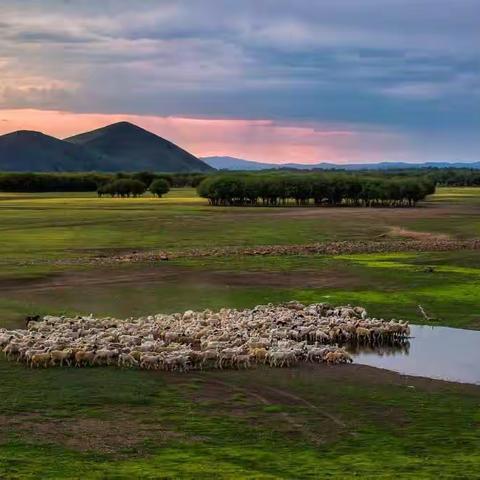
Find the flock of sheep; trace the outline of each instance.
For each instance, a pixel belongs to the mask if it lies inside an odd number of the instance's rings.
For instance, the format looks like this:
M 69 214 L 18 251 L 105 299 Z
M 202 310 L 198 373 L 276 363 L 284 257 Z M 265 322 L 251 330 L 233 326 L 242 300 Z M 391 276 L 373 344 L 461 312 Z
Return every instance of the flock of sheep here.
M 26 330 L 0 330 L 0 346 L 8 359 L 26 363 L 32 367 L 72 366 L 81 367 L 103 365 L 184 372 L 192 369 L 217 368 L 249 368 L 256 364 L 265 364 L 272 367 L 289 367 L 300 362 L 324 362 L 328 364 L 346 363 L 353 361 L 342 345 L 367 345 L 372 347 L 403 344 L 409 336 L 408 323 L 368 318 L 366 310 L 361 307 L 334 307 L 325 303 L 306 305 L 293 301 L 279 305 L 268 304 L 245 310 L 225 309 L 215 312 L 208 310 L 196 312 L 190 310 L 183 313 L 166 314 L 123 320 L 85 316 L 73 318 L 49 316 L 29 322 Z

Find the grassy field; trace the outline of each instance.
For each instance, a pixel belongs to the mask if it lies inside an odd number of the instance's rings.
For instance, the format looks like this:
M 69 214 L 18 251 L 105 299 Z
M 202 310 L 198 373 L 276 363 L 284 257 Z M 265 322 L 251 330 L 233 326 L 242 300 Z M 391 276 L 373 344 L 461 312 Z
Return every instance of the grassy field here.
M 478 429 L 480 392 L 478 388 L 397 376 L 365 367 L 324 367 L 299 369 L 171 375 L 109 369 L 29 371 L 20 366 L 0 364 L 1 386 L 0 478 L 36 479 L 175 478 L 253 478 L 257 479 L 328 478 L 416 478 L 477 478 L 480 474 L 480 434 Z
M 253 478 L 257 479 L 328 478 L 480 478 L 480 391 L 478 387 L 412 378 L 361 366 L 300 368 L 283 371 L 262 369 L 245 372 L 211 372 L 180 375 L 106 369 L 32 371 L 0 358 L 0 479 L 109 478 Z M 480 189 L 441 189 L 418 209 L 282 208 L 210 208 L 189 189 L 171 191 L 164 199 L 98 199 L 92 194 L 0 194 L 0 327 L 21 325 L 22 316 L 29 313 L 90 313 L 121 316 L 194 308 L 247 307 L 260 303 L 290 300 L 361 304 L 376 316 L 404 318 L 418 324 L 425 321 L 416 306 L 423 305 L 435 324 L 480 329 L 480 255 L 478 251 L 399 253 L 323 256 L 242 256 L 174 259 L 169 262 L 99 265 L 87 261 L 95 254 L 147 249 L 178 249 L 196 247 L 299 244 L 336 240 L 372 240 L 378 236 L 433 239 L 467 239 L 480 237 Z M 76 266 L 58 265 L 52 261 L 65 258 L 78 259 Z
M 117 249 L 176 249 L 188 247 L 311 243 L 330 240 L 361 240 L 368 239 L 400 229 L 459 238 L 480 237 L 480 196 L 472 189 L 440 189 L 439 193 L 416 209 L 294 208 L 240 208 L 209 207 L 203 199 L 197 198 L 192 189 L 178 189 L 160 200 L 152 197 L 124 199 L 98 198 L 93 194 L 0 194 L 0 254 L 7 259 L 57 258 L 62 256 L 87 255 L 89 251 L 101 249 L 108 251 Z
M 480 256 L 476 251 L 404 253 L 347 256 L 215 257 L 200 259 L 178 259 L 164 264 L 98 266 L 81 263 L 100 251 L 107 255 L 126 250 L 171 249 L 225 245 L 247 245 L 309 243 L 339 239 L 370 240 L 380 235 L 390 235 L 395 238 L 421 233 L 421 238 L 474 238 L 480 235 L 480 190 L 444 188 L 417 209 L 287 208 L 210 208 L 188 188 L 175 190 L 164 198 L 99 199 L 93 194 L 2 194 L 0 202 L 0 310 L 4 323 L 14 324 L 26 313 L 49 312 L 112 314 L 121 316 L 204 307 L 217 308 L 227 305 L 241 307 L 293 298 L 305 301 L 330 301 L 334 303 L 362 303 L 378 316 L 401 317 L 417 323 L 425 321 L 417 310 L 420 303 L 437 324 L 480 328 L 480 315 L 477 298 L 480 294 Z M 73 267 L 53 265 L 47 262 L 63 258 L 80 258 L 80 265 Z M 429 266 L 436 268 L 432 274 L 424 270 Z
M 334 304 L 362 304 L 374 315 L 386 318 L 403 318 L 415 323 L 425 323 L 417 305 L 421 305 L 433 319 L 432 324 L 480 329 L 480 255 L 475 251 L 461 251 L 411 254 L 397 254 L 334 256 L 226 257 L 202 259 L 180 259 L 155 265 L 147 264 L 132 264 L 98 267 L 92 265 L 81 267 L 24 266 L 2 271 L 0 279 L 0 313 L 4 324 L 17 325 L 26 314 L 47 313 L 114 315 L 121 317 L 159 312 L 172 312 L 193 308 L 250 307 L 260 303 L 281 302 L 287 299 L 295 299 L 305 302 L 330 302 Z M 425 267 L 434 267 L 434 272 L 427 271 Z

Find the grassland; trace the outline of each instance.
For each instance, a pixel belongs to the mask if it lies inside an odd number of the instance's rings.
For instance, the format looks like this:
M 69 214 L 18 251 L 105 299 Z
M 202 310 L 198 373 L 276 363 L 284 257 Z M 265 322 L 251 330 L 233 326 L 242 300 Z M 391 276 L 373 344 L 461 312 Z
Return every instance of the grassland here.
M 160 264 L 104 266 L 89 265 L 87 260 L 100 252 L 105 255 L 130 250 L 172 249 L 219 246 L 302 244 L 340 239 L 352 241 L 376 239 L 380 234 L 395 237 L 420 235 L 426 242 L 439 236 L 462 239 L 480 237 L 480 193 L 474 189 L 451 189 L 442 189 L 418 209 L 240 208 L 210 208 L 189 189 L 175 190 L 164 198 L 98 199 L 92 194 L 3 194 L 0 201 L 0 310 L 5 322 L 14 323 L 23 315 L 30 312 L 58 312 L 126 315 L 191 308 L 231 306 L 240 307 L 292 298 L 307 301 L 326 301 L 365 304 L 376 315 L 402 317 L 418 323 L 425 321 L 418 313 L 418 304 L 425 308 L 436 324 L 480 328 L 480 314 L 478 307 L 480 264 L 478 251 L 397 253 L 366 255 L 313 256 L 184 258 Z M 49 264 L 53 259 L 80 258 L 80 264 L 73 267 Z M 430 265 L 436 270 L 432 273 L 425 271 Z
M 0 479 L 97 478 L 416 478 L 480 478 L 480 388 L 407 377 L 359 366 L 194 374 L 181 376 L 107 369 L 31 371 L 0 359 Z M 163 199 L 98 199 L 92 194 L 17 195 L 0 193 L 0 326 L 18 326 L 26 313 L 90 313 L 123 316 L 191 308 L 242 307 L 291 299 L 362 304 L 377 316 L 405 318 L 418 324 L 425 321 L 416 308 L 420 303 L 433 318 L 430 323 L 480 329 L 480 253 L 475 251 L 296 256 L 179 258 L 168 262 L 109 265 L 96 265 L 89 261 L 94 255 L 137 250 L 297 244 L 337 240 L 371 240 L 379 237 L 408 237 L 466 239 L 480 237 L 480 190 L 471 189 L 442 189 L 419 209 L 210 208 L 189 189 L 174 191 Z M 77 259 L 75 266 L 54 264 L 55 259 Z
M 0 440 L 0 477 L 28 479 L 85 478 L 253 478 L 257 479 L 328 478 L 478 478 L 480 471 L 478 419 L 479 388 L 415 379 L 405 379 L 386 372 L 380 373 L 366 367 L 251 371 L 179 376 L 107 369 L 32 371 L 0 363 L 2 377 L 0 418 L 3 424 Z
M 0 254 L 7 259 L 59 257 L 86 254 L 93 250 L 146 249 L 158 248 L 177 249 L 189 247 L 245 245 L 295 244 L 334 240 L 364 240 L 388 233 L 394 228 L 439 235 L 443 234 L 456 238 L 480 237 L 479 199 L 469 188 L 459 194 L 458 189 L 443 189 L 438 196 L 416 209 L 294 208 L 211 208 L 190 189 L 181 189 L 159 200 L 152 197 L 125 199 L 98 198 L 93 194 L 36 195 L 30 194 L 1 194 L 0 199 Z

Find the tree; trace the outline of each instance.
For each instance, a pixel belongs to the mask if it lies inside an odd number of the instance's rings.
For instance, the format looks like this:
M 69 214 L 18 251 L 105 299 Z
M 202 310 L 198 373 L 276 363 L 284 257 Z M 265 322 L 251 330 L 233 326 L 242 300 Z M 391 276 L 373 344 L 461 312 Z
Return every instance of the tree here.
M 169 183 L 165 180 L 161 178 L 160 178 L 153 181 L 150 186 L 149 189 L 152 194 L 160 198 L 165 194 L 169 192 L 170 188 L 170 187 Z
M 131 179 L 133 180 L 128 180 L 129 184 L 130 193 L 135 197 L 141 195 L 142 195 L 146 192 L 147 188 L 147 186 L 142 182 L 138 180 L 135 180 Z

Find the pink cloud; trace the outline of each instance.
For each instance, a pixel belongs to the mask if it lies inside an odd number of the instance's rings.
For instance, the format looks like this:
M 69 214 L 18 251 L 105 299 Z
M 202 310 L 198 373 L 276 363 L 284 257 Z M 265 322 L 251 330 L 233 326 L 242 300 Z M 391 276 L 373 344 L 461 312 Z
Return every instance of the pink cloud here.
M 293 162 L 300 163 L 312 163 L 324 161 L 340 163 L 347 162 L 385 160 L 385 154 L 389 150 L 399 153 L 402 140 L 398 135 L 380 130 L 372 130 L 357 128 L 347 125 L 314 125 L 303 123 L 295 125 L 279 123 L 268 120 L 216 119 L 106 114 L 83 114 L 57 111 L 25 110 L 0 110 L 0 134 L 22 129 L 35 130 L 61 138 L 104 126 L 119 121 L 129 121 L 149 130 L 178 144 L 198 156 L 226 155 L 260 161 L 279 163 Z

